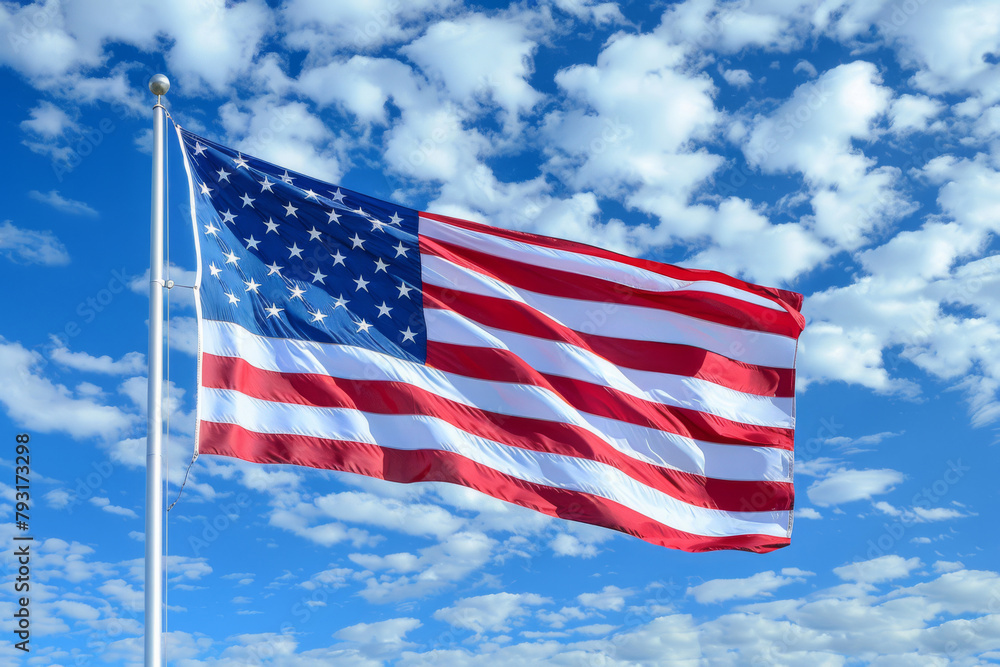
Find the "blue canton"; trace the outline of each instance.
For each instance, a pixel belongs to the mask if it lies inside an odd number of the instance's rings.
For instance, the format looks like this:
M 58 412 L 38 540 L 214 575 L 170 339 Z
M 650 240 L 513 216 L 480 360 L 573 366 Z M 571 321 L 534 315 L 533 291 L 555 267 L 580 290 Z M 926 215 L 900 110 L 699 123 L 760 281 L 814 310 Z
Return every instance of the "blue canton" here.
M 354 345 L 422 363 L 426 360 L 426 341 L 422 302 L 417 212 L 304 176 L 234 151 L 181 129 L 180 133 L 190 165 L 197 220 L 196 225 L 202 268 L 200 295 L 203 318 L 235 323 L 258 335 Z

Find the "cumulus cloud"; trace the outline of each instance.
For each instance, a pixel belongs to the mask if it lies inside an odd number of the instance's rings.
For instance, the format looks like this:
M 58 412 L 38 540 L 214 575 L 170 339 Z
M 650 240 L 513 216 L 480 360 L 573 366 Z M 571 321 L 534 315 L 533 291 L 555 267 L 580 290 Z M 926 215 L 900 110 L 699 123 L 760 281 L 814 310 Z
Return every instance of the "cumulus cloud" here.
M 44 357 L 15 342 L 7 342 L 0 339 L 0 375 L 7 378 L 16 378 L 17 382 L 0 383 L 0 401 L 5 407 L 9 416 L 17 423 L 42 433 L 63 432 L 77 438 L 112 437 L 128 430 L 136 422 L 136 417 L 112 406 L 106 405 L 89 397 L 74 397 L 72 392 L 63 385 L 54 383 L 40 373 L 44 366 Z
M 687 594 L 695 598 L 699 603 L 707 604 L 742 598 L 752 598 L 760 596 L 770 596 L 772 591 L 792 583 L 804 581 L 799 575 L 808 574 L 794 569 L 786 573 L 792 576 L 776 573 L 772 570 L 757 573 L 749 577 L 741 579 L 715 579 L 687 588 Z
M 807 490 L 807 495 L 812 502 L 822 507 L 826 507 L 869 498 L 886 493 L 904 479 L 903 473 L 890 469 L 871 469 L 859 470 L 840 468 L 828 474 L 822 479 L 812 483 Z
M 98 214 L 96 210 L 84 202 L 69 199 L 63 196 L 56 190 L 51 190 L 47 193 L 43 193 L 36 190 L 32 190 L 28 192 L 28 196 L 35 200 L 46 204 L 61 212 L 71 215 L 79 215 L 89 217 L 96 217 Z
M 118 375 L 144 373 L 146 369 L 145 355 L 138 352 L 131 352 L 126 354 L 118 360 L 113 360 L 110 356 L 104 355 L 96 357 L 85 352 L 73 352 L 58 344 L 55 349 L 50 353 L 49 357 L 59 365 L 83 372 Z
M 0 222 L 0 252 L 13 261 L 20 263 L 39 264 L 51 266 L 64 265 L 70 263 L 70 257 L 65 247 L 51 231 L 38 231 L 20 228 L 14 225 L 10 220 Z
M 844 580 L 864 584 L 874 584 L 906 577 L 914 570 L 924 565 L 919 558 L 915 557 L 907 559 L 897 555 L 888 555 L 869 560 L 853 563 L 835 568 L 832 572 Z
M 530 614 L 529 607 L 548 603 L 552 601 L 534 593 L 522 594 L 514 594 L 505 592 L 460 599 L 454 605 L 440 609 L 433 614 L 434 618 L 448 623 L 452 626 L 472 631 L 478 635 L 488 632 L 509 631 L 519 618 Z
M 361 653 L 372 658 L 396 655 L 403 650 L 417 645 L 404 639 L 406 634 L 422 626 L 422 622 L 414 618 L 404 617 L 369 623 L 360 623 L 341 629 L 334 633 L 335 637 L 358 647 Z
M 743 87 L 748 86 L 753 82 L 753 78 L 747 70 L 741 69 L 736 69 L 732 70 L 724 69 L 722 71 L 723 78 L 731 85 L 738 87 Z
M 487 95 L 506 113 L 508 123 L 514 123 L 522 112 L 529 111 L 542 97 L 527 81 L 531 73 L 531 58 L 538 45 L 530 38 L 528 29 L 519 16 L 517 20 L 473 14 L 469 14 L 458 20 L 442 21 L 433 25 L 420 37 L 400 50 L 409 57 L 431 78 L 440 81 L 449 98 L 462 106 L 471 106 Z

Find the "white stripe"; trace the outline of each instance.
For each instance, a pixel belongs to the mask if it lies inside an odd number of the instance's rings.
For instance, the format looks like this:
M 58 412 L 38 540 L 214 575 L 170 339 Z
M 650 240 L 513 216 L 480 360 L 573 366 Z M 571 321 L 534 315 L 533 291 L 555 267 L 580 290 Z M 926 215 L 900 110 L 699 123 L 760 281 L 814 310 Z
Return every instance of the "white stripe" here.
M 796 339 L 781 335 L 728 326 L 669 311 L 621 304 L 579 300 L 540 294 L 512 286 L 435 256 L 423 254 L 422 259 L 422 282 L 444 288 L 525 303 L 574 331 L 624 339 L 651 341 L 694 346 L 746 363 L 778 368 L 793 368 Z
M 767 397 L 740 392 L 698 378 L 623 368 L 593 353 L 568 343 L 544 339 L 484 326 L 454 311 L 428 309 L 424 312 L 428 339 L 439 342 L 510 350 L 538 372 L 581 380 L 612 388 L 642 399 L 676 407 L 693 409 L 742 423 L 773 427 L 792 428 L 792 399 Z
M 613 467 L 594 461 L 512 447 L 467 433 L 442 420 L 425 416 L 373 414 L 345 408 L 324 408 L 264 401 L 230 390 L 202 389 L 201 398 L 204 402 L 203 417 L 206 421 L 234 424 L 258 433 L 287 434 L 367 443 L 400 450 L 433 449 L 452 452 L 507 475 L 532 483 L 591 494 L 616 502 L 658 522 L 689 533 L 715 537 L 758 533 L 787 538 L 788 512 L 729 512 L 690 505 L 642 484 Z
M 635 266 L 610 259 L 508 239 L 483 232 L 473 231 L 428 218 L 420 217 L 420 235 L 512 260 L 593 277 L 614 282 L 637 289 L 666 292 L 675 291 L 688 291 L 718 294 L 783 312 L 786 308 L 761 295 L 721 283 L 706 280 L 692 281 L 679 280 Z
M 233 323 L 205 320 L 203 324 L 203 351 L 208 354 L 242 359 L 260 369 L 279 372 L 315 373 L 343 379 L 404 382 L 437 394 L 458 403 L 509 416 L 535 418 L 574 424 L 590 432 L 624 455 L 645 462 L 694 474 L 729 480 L 791 481 L 791 452 L 774 448 L 713 443 L 576 411 L 549 390 L 528 385 L 489 382 L 455 375 L 358 347 L 258 336 Z

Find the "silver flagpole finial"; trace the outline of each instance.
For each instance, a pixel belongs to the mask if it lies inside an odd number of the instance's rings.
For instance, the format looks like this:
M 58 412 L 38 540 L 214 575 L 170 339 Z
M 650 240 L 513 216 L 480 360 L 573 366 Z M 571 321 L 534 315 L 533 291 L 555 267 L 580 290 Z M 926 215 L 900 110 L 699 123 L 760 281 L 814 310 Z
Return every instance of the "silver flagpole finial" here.
M 148 85 L 150 90 L 154 95 L 161 96 L 166 94 L 171 86 L 169 80 L 164 74 L 156 74 L 151 77 Z

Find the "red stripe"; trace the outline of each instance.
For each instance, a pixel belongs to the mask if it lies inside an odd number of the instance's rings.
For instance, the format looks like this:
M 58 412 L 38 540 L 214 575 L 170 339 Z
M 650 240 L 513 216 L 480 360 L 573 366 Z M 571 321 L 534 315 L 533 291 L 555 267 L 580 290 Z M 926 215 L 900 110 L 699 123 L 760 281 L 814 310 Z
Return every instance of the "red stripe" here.
M 680 531 L 655 521 L 619 503 L 586 493 L 564 490 L 528 482 L 509 476 L 453 453 L 439 450 L 397 450 L 384 446 L 295 435 L 259 434 L 234 425 L 202 421 L 199 436 L 202 454 L 229 456 L 256 463 L 271 464 L 290 464 L 348 472 L 400 483 L 427 482 L 446 482 L 468 487 L 496 498 L 556 517 L 605 527 L 627 533 L 654 544 L 691 552 L 733 549 L 757 552 L 766 552 L 789 545 L 790 539 L 756 534 L 722 537 L 701 536 Z
M 685 268 L 654 261 L 630 257 L 585 244 L 523 232 L 508 230 L 432 213 L 420 212 L 420 216 L 467 230 L 542 247 L 552 248 L 589 256 L 607 259 L 669 277 L 681 281 L 709 281 L 734 287 L 766 298 L 785 308 L 794 319 L 804 326 L 804 318 L 800 312 L 803 298 L 800 293 L 748 283 L 719 272 Z
M 793 500 L 793 488 L 790 482 L 721 480 L 661 467 L 625 456 L 592 433 L 574 425 L 546 420 L 502 415 L 456 403 L 415 386 L 397 382 L 345 380 L 317 374 L 283 373 L 258 369 L 242 359 L 203 354 L 202 384 L 206 387 L 235 390 L 252 397 L 275 402 L 331 408 L 350 408 L 369 413 L 424 415 L 441 419 L 473 435 L 524 449 L 589 459 L 611 465 L 640 482 L 686 503 L 712 509 L 731 511 L 769 511 L 791 509 Z
M 589 276 L 508 259 L 434 239 L 420 236 L 420 253 L 443 258 L 450 262 L 516 287 L 547 295 L 573 299 L 642 307 L 667 311 L 731 327 L 771 333 L 797 339 L 804 326 L 787 313 L 721 295 L 703 292 L 644 290 Z
M 686 345 L 616 338 L 574 331 L 527 304 L 497 297 L 476 295 L 424 283 L 424 307 L 452 310 L 485 326 L 555 341 L 566 342 L 592 352 L 618 366 L 640 370 L 693 377 L 705 380 L 742 392 L 775 397 L 794 397 L 795 371 L 743 363 L 703 349 Z
M 579 380 L 538 372 L 508 350 L 454 345 L 428 341 L 427 365 L 446 372 L 497 382 L 513 382 L 538 386 L 553 391 L 575 409 L 587 413 L 676 434 L 697 440 L 724 444 L 772 447 L 793 450 L 793 429 L 744 424 L 692 409 L 669 406 L 632 396 L 621 391 Z

